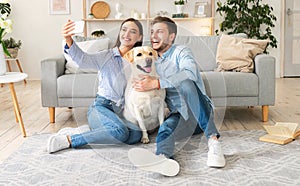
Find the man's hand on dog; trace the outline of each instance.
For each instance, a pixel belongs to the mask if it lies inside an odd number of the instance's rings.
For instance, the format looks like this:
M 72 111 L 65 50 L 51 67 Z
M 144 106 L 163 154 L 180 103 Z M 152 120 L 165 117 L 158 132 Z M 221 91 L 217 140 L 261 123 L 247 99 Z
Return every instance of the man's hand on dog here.
M 159 85 L 159 80 L 155 77 L 154 77 L 147 75 L 139 75 L 139 79 L 135 78 L 133 80 L 132 85 L 135 90 L 140 92 L 154 90 L 154 89 L 158 89 Z

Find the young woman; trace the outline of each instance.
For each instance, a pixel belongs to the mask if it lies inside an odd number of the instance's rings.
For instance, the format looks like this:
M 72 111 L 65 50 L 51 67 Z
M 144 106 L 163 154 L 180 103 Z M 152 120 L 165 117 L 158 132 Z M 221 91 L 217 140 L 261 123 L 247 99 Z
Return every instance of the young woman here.
M 49 153 L 51 153 L 71 147 L 74 148 L 85 145 L 89 143 L 108 144 L 114 144 L 118 143 L 133 144 L 140 141 L 142 134 L 139 127 L 121 118 L 121 115 L 124 103 L 124 93 L 127 82 L 126 77 L 125 70 L 127 62 L 123 60 L 122 56 L 128 51 L 134 47 L 142 45 L 143 35 L 143 29 L 141 23 L 134 19 L 130 18 L 122 22 L 115 47 L 114 48 L 102 51 L 96 54 L 88 54 L 82 51 L 73 40 L 72 37 L 75 23 L 70 20 L 63 26 L 62 33 L 66 42 L 65 50 L 78 65 L 81 68 L 93 68 L 98 70 L 98 80 L 99 78 L 98 90 L 96 98 L 89 108 L 87 116 L 88 116 L 89 127 L 79 133 L 77 128 L 69 128 L 63 129 L 56 134 L 52 135 L 48 140 L 47 149 Z

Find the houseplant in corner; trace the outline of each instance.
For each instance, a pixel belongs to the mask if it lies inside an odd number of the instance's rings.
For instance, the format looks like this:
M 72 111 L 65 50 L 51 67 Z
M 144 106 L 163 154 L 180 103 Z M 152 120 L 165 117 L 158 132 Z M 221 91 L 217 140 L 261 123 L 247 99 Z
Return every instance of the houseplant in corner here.
M 5 45 L 7 49 L 10 54 L 10 56 L 6 55 L 7 57 L 16 58 L 17 58 L 18 54 L 18 50 L 20 49 L 22 44 L 21 40 L 16 41 L 14 38 L 10 37 L 9 39 L 5 39 L 3 40 L 3 44 Z
M 262 0 L 249 0 L 245 1 L 227 0 L 223 5 L 219 0 L 217 3 L 217 7 L 216 12 L 223 16 L 224 20 L 219 24 L 220 30 L 215 31 L 217 35 L 221 32 L 225 32 L 228 34 L 245 33 L 249 38 L 262 39 L 269 39 L 270 41 L 269 45 L 274 48 L 277 48 L 277 41 L 272 32 L 271 28 L 276 26 L 273 22 L 277 20 L 275 16 L 272 12 L 273 8 L 267 4 L 261 4 Z

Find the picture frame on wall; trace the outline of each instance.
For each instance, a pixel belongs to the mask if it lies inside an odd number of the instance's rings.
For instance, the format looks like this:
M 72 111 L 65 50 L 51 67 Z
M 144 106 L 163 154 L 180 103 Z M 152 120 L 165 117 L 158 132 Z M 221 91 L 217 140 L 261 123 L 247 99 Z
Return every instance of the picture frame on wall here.
M 49 0 L 49 14 L 55 15 L 58 14 L 70 14 L 70 0 Z
M 210 8 L 209 6 L 209 2 L 205 1 L 199 1 L 195 2 L 195 8 L 194 17 L 207 17 L 211 16 Z

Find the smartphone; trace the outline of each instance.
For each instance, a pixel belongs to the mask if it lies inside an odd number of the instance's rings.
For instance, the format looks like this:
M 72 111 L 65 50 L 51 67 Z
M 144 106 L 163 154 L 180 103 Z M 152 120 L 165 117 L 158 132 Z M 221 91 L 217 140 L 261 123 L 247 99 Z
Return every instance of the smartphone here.
M 72 31 L 71 32 L 72 34 L 76 34 L 83 33 L 84 29 L 84 21 L 76 21 L 75 23 L 75 27 L 73 28 L 76 28 Z

